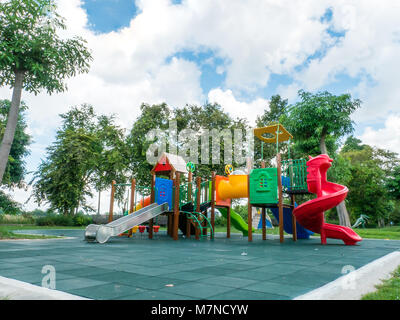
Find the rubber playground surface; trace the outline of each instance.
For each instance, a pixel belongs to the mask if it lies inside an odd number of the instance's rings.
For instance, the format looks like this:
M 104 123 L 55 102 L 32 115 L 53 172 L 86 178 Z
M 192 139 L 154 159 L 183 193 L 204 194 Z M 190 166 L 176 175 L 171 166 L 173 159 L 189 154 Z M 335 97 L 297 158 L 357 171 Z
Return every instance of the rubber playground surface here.
M 291 299 L 324 285 L 343 275 L 342 270 L 348 270 L 350 265 L 356 269 L 389 253 L 400 249 L 400 241 L 378 240 L 364 240 L 355 246 L 345 246 L 342 241 L 329 239 L 327 245 L 321 246 L 319 238 L 299 240 L 295 243 L 288 237 L 282 245 L 276 238 L 263 241 L 260 235 L 254 233 L 252 244 L 238 234 L 234 234 L 228 240 L 223 233 L 217 234 L 214 240 L 183 239 L 181 234 L 177 242 L 162 233 L 152 240 L 140 236 L 130 239 L 124 237 L 112 238 L 107 244 L 87 243 L 83 238 L 84 230 L 24 230 L 23 233 L 35 233 L 75 237 L 71 239 L 21 241 L 0 241 L 0 276 L 11 278 L 41 286 L 43 276 L 41 272 L 44 265 L 54 266 L 56 273 L 56 289 L 73 294 L 93 299 L 173 300 L 196 299 L 259 300 L 282 299 Z

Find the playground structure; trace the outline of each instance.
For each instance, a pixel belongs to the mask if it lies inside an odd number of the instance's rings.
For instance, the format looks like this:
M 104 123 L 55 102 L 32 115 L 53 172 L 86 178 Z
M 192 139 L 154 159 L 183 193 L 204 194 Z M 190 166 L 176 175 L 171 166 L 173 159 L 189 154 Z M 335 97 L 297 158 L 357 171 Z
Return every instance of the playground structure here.
M 207 237 L 214 238 L 215 216 L 216 208 L 227 220 L 226 238 L 231 238 L 231 224 L 245 235 L 251 243 L 253 239 L 253 207 L 261 209 L 261 219 L 262 239 L 266 240 L 266 225 L 267 219 L 266 210 L 269 208 L 279 222 L 279 241 L 284 243 L 284 231 L 292 234 L 293 242 L 300 238 L 307 239 L 313 233 L 320 233 L 321 243 L 326 244 L 326 238 L 341 239 L 347 245 L 353 245 L 362 240 L 351 228 L 324 223 L 324 211 L 336 206 L 345 199 L 348 191 L 347 187 L 326 181 L 326 173 L 333 161 L 326 154 L 308 159 L 290 159 L 290 150 L 288 160 L 282 160 L 278 145 L 283 142 L 293 140 L 291 135 L 280 123 L 266 127 L 254 129 L 254 135 L 261 140 L 261 149 L 264 143 L 276 143 L 276 167 L 266 168 L 265 161 L 261 160 L 261 168 L 252 168 L 248 166 L 248 172 L 234 171 L 230 164 L 225 167 L 226 176 L 221 176 L 212 171 L 211 179 L 203 181 L 200 177 L 193 179 L 194 163 L 186 163 L 184 159 L 178 156 L 164 152 L 151 171 L 151 188 L 137 186 L 134 179 L 128 184 L 118 184 L 113 180 L 110 204 L 109 223 L 105 225 L 89 225 L 85 232 L 85 238 L 89 241 L 105 242 L 112 236 L 124 234 L 132 236 L 132 228 L 148 221 L 148 238 L 153 239 L 154 221 L 160 214 L 167 215 L 167 234 L 177 241 L 179 230 L 189 239 L 193 234 L 196 239 Z M 115 186 L 131 186 L 129 214 L 113 222 L 113 211 Z M 231 200 L 240 198 L 248 198 L 248 224 L 231 207 Z M 315 193 L 318 197 L 297 206 L 295 200 L 296 194 L 307 194 Z M 284 203 L 284 193 L 290 198 L 290 203 Z M 180 184 L 186 174 L 186 183 Z

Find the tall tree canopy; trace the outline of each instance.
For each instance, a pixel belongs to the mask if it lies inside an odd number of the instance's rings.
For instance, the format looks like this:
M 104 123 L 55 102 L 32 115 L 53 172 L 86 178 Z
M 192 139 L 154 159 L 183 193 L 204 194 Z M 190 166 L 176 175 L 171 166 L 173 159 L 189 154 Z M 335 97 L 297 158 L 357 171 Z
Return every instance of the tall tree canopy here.
M 313 94 L 300 89 L 299 94 L 300 101 L 291 106 L 286 114 L 282 118 L 283 124 L 295 138 L 298 150 L 303 153 L 312 155 L 318 153 L 314 146 L 319 147 L 320 153 L 326 154 L 330 153 L 332 154 L 336 151 L 338 144 L 338 140 L 344 136 L 353 132 L 354 128 L 354 124 L 350 117 L 353 112 L 360 107 L 361 101 L 357 99 L 352 99 L 350 94 L 344 94 L 337 96 L 326 91 Z
M 31 142 L 31 138 L 27 131 L 27 126 L 24 112 L 27 108 L 25 103 L 21 101 L 21 111 L 19 115 L 13 143 L 10 151 L 8 163 L 4 174 L 2 184 L 12 188 L 15 187 L 21 187 L 23 184 L 23 180 L 26 173 L 26 163 L 25 158 L 29 155 L 30 151 L 28 148 Z M 0 140 L 2 137 L 5 130 L 7 119 L 7 115 L 9 111 L 11 103 L 9 100 L 0 100 Z
M 89 72 L 89 62 L 92 58 L 90 53 L 86 47 L 86 41 L 79 37 L 75 37 L 71 39 L 61 39 L 57 33 L 58 30 L 66 28 L 63 18 L 56 11 L 55 0 L 6 0 L 0 2 L 0 86 L 6 85 L 13 88 L 12 98 L 5 131 L 0 148 L 0 180 L 1 182 L 6 167 L 18 120 L 22 89 L 37 94 L 40 90 L 44 89 L 50 94 L 54 92 L 63 92 L 66 88 L 65 79 L 82 72 Z
M 48 202 L 52 208 L 64 214 L 74 214 L 80 206 L 85 210 L 93 210 L 87 203 L 87 197 L 92 197 L 92 188 L 101 191 L 108 187 L 113 179 L 125 180 L 126 160 L 123 131 L 114 124 L 113 116 L 96 115 L 92 106 L 85 104 L 79 107 L 74 107 L 65 114 L 61 115 L 63 123 L 56 136 L 56 140 L 47 150 L 47 157 L 41 164 L 33 179 L 33 195 L 37 203 Z

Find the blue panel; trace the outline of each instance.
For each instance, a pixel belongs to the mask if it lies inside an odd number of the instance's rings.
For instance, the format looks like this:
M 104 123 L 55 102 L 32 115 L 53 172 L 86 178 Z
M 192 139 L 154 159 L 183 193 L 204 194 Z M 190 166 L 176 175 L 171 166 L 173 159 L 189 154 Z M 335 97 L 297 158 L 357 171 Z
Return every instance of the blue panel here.
M 169 206 L 170 210 L 172 207 L 172 201 L 173 185 L 173 181 L 168 179 L 158 178 L 156 176 L 155 185 L 155 197 L 157 204 L 161 204 L 167 202 Z
M 288 208 L 283 208 L 284 226 L 284 231 L 289 234 L 292 234 L 292 209 Z M 313 232 L 307 229 L 302 226 L 297 222 L 296 221 L 296 225 L 297 237 L 299 239 L 309 239 L 310 235 L 314 234 L 313 233 Z M 279 211 L 278 207 L 273 207 L 275 208 L 269 208 L 272 212 L 277 220 L 279 221 Z M 295 202 L 295 207 L 297 207 L 297 205 Z

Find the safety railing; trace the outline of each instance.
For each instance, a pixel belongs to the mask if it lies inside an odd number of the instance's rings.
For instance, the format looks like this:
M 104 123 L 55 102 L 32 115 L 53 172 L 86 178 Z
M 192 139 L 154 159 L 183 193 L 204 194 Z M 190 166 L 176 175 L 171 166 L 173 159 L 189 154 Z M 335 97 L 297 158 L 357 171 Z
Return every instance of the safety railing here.
M 292 159 L 288 160 L 284 160 L 281 162 L 282 168 L 282 182 L 283 192 L 290 193 L 304 193 L 308 192 L 307 181 L 307 170 L 306 159 Z

